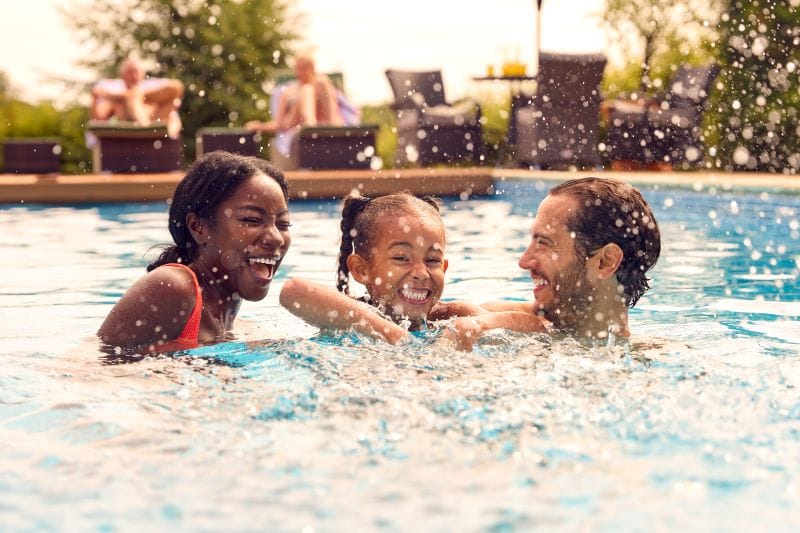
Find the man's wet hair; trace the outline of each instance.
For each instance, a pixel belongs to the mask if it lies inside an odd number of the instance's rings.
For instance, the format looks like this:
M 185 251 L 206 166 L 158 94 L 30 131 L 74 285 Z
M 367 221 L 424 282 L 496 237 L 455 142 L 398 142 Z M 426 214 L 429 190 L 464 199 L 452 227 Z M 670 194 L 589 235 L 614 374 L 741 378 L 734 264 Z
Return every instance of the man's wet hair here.
M 614 243 L 623 250 L 623 259 L 616 273 L 616 279 L 623 286 L 627 307 L 633 307 L 639 299 L 650 287 L 650 279 L 645 275 L 656 263 L 661 250 L 660 231 L 656 219 L 649 205 L 637 189 L 622 181 L 609 178 L 588 177 L 570 180 L 552 188 L 548 193 L 553 196 L 566 195 L 578 201 L 578 209 L 570 215 L 566 223 L 569 230 L 575 234 L 574 245 L 579 257 L 588 258 L 606 244 Z

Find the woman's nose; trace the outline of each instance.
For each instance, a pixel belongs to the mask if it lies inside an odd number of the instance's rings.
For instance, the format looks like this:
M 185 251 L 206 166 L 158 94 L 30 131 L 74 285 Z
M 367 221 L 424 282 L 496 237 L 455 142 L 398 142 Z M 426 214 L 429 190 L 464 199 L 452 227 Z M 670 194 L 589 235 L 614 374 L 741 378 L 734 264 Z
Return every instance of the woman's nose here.
M 271 225 L 266 228 L 261 237 L 261 243 L 265 245 L 271 245 L 277 247 L 281 247 L 286 242 L 280 230 L 274 225 Z

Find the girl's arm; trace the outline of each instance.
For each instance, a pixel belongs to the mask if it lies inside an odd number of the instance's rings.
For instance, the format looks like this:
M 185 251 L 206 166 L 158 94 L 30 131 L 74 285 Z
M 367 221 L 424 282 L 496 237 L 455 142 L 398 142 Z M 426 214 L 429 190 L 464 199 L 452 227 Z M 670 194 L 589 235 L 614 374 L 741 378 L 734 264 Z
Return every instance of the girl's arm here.
M 443 338 L 454 342 L 458 349 L 467 351 L 471 350 L 475 342 L 479 339 L 488 331 L 494 329 L 507 329 L 512 331 L 533 333 L 534 332 L 547 332 L 547 328 L 541 318 L 531 313 L 516 311 L 505 311 L 484 314 L 477 316 L 457 318 L 454 322 L 454 329 L 445 332 Z
M 295 278 L 287 281 L 281 290 L 280 303 L 293 314 L 318 327 L 345 330 L 352 329 L 359 333 L 395 344 L 409 335 L 408 331 L 393 322 L 382 317 L 369 305 L 355 300 L 331 287 L 307 280 Z

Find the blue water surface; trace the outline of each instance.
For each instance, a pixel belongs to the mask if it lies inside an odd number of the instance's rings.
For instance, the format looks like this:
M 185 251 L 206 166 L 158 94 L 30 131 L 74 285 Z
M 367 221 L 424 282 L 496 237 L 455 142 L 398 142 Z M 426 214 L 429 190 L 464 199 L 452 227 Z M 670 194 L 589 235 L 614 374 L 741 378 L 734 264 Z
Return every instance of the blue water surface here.
M 294 318 L 276 303 L 281 284 L 289 277 L 302 276 L 334 284 L 339 204 L 334 201 L 292 201 L 293 246 L 265 302 L 244 304 L 239 340 L 156 358 L 117 359 L 101 356 L 89 340 L 107 312 L 167 240 L 165 203 L 70 206 L 0 206 L 2 264 L 0 276 L 4 355 L 0 363 L 0 530 L 422 530 L 429 531 L 626 530 L 796 530 L 800 525 L 800 382 L 799 197 L 779 191 L 730 191 L 697 186 L 692 189 L 642 187 L 660 222 L 664 247 L 649 291 L 631 313 L 632 345 L 592 345 L 575 340 L 494 332 L 468 355 L 442 346 L 436 330 L 393 347 L 351 334 L 322 333 Z M 498 180 L 492 198 L 444 199 L 443 216 L 448 233 L 446 298 L 481 301 L 531 298 L 530 275 L 517 267 L 536 207 L 552 183 L 534 180 Z

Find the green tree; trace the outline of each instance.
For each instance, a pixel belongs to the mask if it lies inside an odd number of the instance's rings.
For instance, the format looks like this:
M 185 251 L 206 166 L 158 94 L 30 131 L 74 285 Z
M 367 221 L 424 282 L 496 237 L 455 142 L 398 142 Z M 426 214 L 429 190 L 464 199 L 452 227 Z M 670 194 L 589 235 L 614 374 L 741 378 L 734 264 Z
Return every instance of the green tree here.
M 638 90 L 646 94 L 660 89 L 669 78 L 676 63 L 705 63 L 713 57 L 711 50 L 715 45 L 717 36 L 716 25 L 723 8 L 723 0 L 606 0 L 606 7 L 603 18 L 611 36 L 631 63 L 624 69 L 625 74 L 618 77 L 619 89 Z M 629 87 L 632 79 L 638 86 Z M 617 87 L 608 86 L 612 92 Z
M 800 70 L 800 0 L 731 0 L 721 22 L 722 37 L 718 60 L 723 67 L 710 116 L 711 139 L 716 151 L 716 166 L 726 169 L 743 169 L 797 174 L 800 169 Z
M 119 63 L 132 54 L 140 56 L 153 75 L 181 79 L 187 88 L 181 111 L 185 136 L 190 140 L 199 127 L 233 125 L 254 118 L 264 118 L 268 108 L 262 85 L 277 68 L 286 68 L 286 58 L 296 37 L 288 27 L 286 7 L 281 0 L 241 0 L 236 2 L 221 0 L 96 0 L 89 5 L 70 11 L 81 13 L 79 17 L 69 15 L 68 19 L 86 44 L 94 48 L 93 56 L 82 63 L 100 75 L 115 76 Z M 186 145 L 193 150 L 193 141 Z

